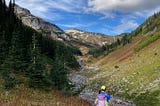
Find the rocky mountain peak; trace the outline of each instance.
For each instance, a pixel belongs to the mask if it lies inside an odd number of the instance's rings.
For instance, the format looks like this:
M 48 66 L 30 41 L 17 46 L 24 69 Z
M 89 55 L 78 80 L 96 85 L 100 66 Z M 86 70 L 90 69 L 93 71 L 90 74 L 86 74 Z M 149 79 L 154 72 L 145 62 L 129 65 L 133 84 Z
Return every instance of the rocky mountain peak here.
M 21 19 L 24 24 L 38 31 L 39 32 L 41 32 L 44 36 L 48 36 L 52 38 L 53 39 L 62 40 L 62 38 L 68 39 L 69 37 L 69 35 L 65 34 L 63 30 L 62 30 L 57 26 L 54 24 L 48 22 L 36 16 L 32 15 L 30 11 L 17 5 L 15 5 L 15 13 L 19 19 Z

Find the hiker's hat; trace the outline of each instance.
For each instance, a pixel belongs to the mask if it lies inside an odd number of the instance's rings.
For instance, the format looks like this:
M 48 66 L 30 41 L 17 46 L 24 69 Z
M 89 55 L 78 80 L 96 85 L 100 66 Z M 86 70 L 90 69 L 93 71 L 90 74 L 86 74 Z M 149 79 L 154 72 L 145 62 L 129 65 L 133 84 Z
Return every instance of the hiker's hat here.
M 104 86 L 105 85 L 101 86 L 101 90 L 105 90 L 107 88 Z

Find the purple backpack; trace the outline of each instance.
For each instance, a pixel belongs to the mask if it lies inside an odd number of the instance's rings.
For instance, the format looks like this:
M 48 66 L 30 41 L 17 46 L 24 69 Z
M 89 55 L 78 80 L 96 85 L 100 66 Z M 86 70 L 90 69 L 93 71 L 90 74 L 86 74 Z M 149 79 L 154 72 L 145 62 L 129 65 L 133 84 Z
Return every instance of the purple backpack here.
M 98 100 L 98 102 L 96 106 L 105 106 L 105 102 L 106 98 L 105 100 L 105 94 L 98 94 L 97 98 Z

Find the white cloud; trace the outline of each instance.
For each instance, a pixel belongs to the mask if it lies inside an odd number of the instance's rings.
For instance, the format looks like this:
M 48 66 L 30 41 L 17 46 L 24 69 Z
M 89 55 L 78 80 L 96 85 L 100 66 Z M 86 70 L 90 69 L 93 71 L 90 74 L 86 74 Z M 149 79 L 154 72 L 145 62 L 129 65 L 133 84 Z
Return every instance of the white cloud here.
M 83 11 L 83 8 L 85 4 L 84 5 L 84 0 L 16 0 L 16 4 L 17 4 L 22 7 L 25 8 L 29 9 L 31 12 L 31 13 L 40 17 L 48 20 L 53 20 L 51 21 L 56 20 L 64 18 L 59 13 L 55 12 L 56 8 L 58 10 L 60 10 L 73 13 L 78 13 L 79 11 L 79 13 Z M 8 4 L 9 1 L 10 0 L 6 0 Z
M 83 7 L 85 6 L 84 0 L 48 0 L 48 2 L 43 2 L 52 8 L 62 10 L 68 12 L 76 13 L 81 12 L 83 11 Z
M 88 0 L 88 4 L 91 10 L 94 11 L 116 11 L 131 12 L 147 10 L 151 10 L 156 8 L 160 6 L 160 1 L 158 0 Z
M 138 27 L 138 24 L 132 20 L 124 20 L 126 19 L 122 20 L 120 25 L 116 26 L 114 29 L 114 31 L 118 34 L 125 32 L 128 30 L 132 30 Z
M 87 11 L 94 12 L 103 13 L 101 14 L 108 15 L 109 12 L 118 12 L 116 11 L 120 12 L 127 13 L 143 12 L 148 11 L 146 12 L 151 11 L 153 11 L 160 7 L 160 0 L 88 0 L 88 7 L 89 7 Z
M 65 24 L 59 24 L 57 25 L 69 28 L 77 28 L 84 27 L 88 27 L 96 23 L 93 23 L 95 22 L 91 23 L 77 23 Z

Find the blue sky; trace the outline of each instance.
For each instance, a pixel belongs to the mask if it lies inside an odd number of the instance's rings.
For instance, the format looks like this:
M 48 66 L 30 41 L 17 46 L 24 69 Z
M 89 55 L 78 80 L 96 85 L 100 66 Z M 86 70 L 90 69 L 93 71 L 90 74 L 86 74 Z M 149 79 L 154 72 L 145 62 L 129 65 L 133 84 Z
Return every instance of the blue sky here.
M 30 10 L 32 14 L 33 14 L 46 20 L 57 25 L 62 29 L 64 30 L 72 28 L 76 28 L 92 32 L 96 32 L 105 34 L 110 35 L 115 35 L 126 32 L 130 32 L 134 30 L 150 16 L 156 12 L 160 11 L 160 0 L 16 0 L 16 3 L 21 6 Z

